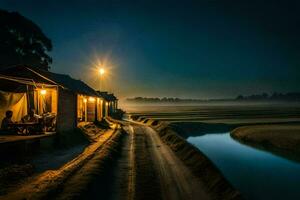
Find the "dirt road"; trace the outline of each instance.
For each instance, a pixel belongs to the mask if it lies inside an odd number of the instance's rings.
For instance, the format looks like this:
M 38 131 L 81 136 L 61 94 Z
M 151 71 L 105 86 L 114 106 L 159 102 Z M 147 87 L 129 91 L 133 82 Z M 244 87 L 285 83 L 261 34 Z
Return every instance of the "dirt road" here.
M 209 195 L 203 190 L 203 185 L 191 172 L 182 162 L 168 146 L 162 142 L 157 133 L 150 127 L 136 124 L 129 124 L 127 130 L 130 130 L 131 134 L 135 135 L 135 137 L 143 137 L 146 144 L 144 150 L 135 151 L 135 156 L 138 157 L 140 153 L 148 154 L 148 164 L 153 166 L 152 171 L 147 171 L 143 168 L 136 168 L 136 179 L 143 178 L 146 177 L 139 177 L 138 174 L 150 173 L 156 175 L 147 184 L 142 193 L 143 194 L 135 195 L 136 199 L 156 199 L 156 198 L 177 200 L 188 199 L 210 199 Z M 147 190 L 154 184 L 158 184 L 156 188 L 150 188 L 152 192 L 152 196 L 155 192 L 159 192 L 161 195 L 155 198 L 146 194 L 146 190 Z M 138 160 L 137 158 L 135 165 L 138 165 L 139 162 L 146 162 L 143 160 Z M 142 144 L 134 144 L 138 146 Z
M 6 199 L 60 199 L 64 200 L 75 199 L 107 199 L 146 200 L 157 200 L 161 199 L 168 200 L 187 200 L 199 199 L 203 200 L 210 199 L 210 196 L 205 192 L 201 183 L 167 145 L 162 142 L 157 132 L 150 127 L 129 122 L 119 121 L 124 128 L 115 132 L 112 130 L 107 132 L 100 137 L 93 143 L 80 155 L 60 168 L 56 170 L 47 171 L 25 182 L 13 191 L 5 196 L 0 197 Z

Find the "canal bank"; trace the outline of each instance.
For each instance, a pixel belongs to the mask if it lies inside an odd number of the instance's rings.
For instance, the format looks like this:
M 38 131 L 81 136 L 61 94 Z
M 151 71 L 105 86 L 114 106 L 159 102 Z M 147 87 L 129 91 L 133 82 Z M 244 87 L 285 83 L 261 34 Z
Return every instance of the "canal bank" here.
M 158 134 L 161 141 L 168 146 L 168 149 L 175 153 L 176 157 L 183 163 L 201 183 L 201 188 L 213 199 L 242 199 L 242 197 L 238 191 L 226 180 L 219 169 L 210 161 L 208 157 L 204 155 L 201 151 L 194 146 L 187 142 L 181 135 L 186 135 L 182 128 L 176 125 L 157 120 L 149 119 L 141 119 L 137 118 L 136 120 L 138 124 L 141 124 L 146 127 L 149 126 L 156 131 L 151 135 Z
M 239 127 L 231 131 L 230 135 L 235 139 L 244 144 L 252 146 L 256 148 L 268 151 L 272 153 L 289 159 L 293 161 L 300 162 L 300 123 L 296 124 L 279 124 L 267 125 L 245 126 Z
M 240 191 L 243 198 L 251 200 L 252 199 L 300 199 L 300 194 L 298 191 L 298 181 L 300 178 L 300 164 L 292 161 L 284 157 L 278 156 L 264 150 L 245 145 L 233 139 L 230 135 L 231 130 L 242 125 L 238 124 L 216 124 L 215 130 L 213 124 L 198 123 L 192 122 L 190 127 L 188 122 L 180 123 L 170 123 L 159 121 L 152 119 L 144 119 L 140 122 L 151 126 L 158 130 L 162 138 L 176 153 L 183 160 L 192 167 L 202 169 L 194 163 L 194 154 L 185 149 L 185 143 L 189 143 L 193 147 L 198 149 L 208 160 L 210 160 L 220 173 L 232 186 Z M 285 126 L 288 123 L 283 123 L 279 126 Z M 287 126 L 294 126 L 295 123 L 291 123 Z M 269 124 L 266 126 L 272 126 Z
M 298 185 L 300 178 L 300 163 L 294 162 L 285 157 L 275 155 L 270 152 L 255 148 L 244 144 L 237 141 L 230 136 L 230 132 L 236 125 L 220 126 L 220 124 L 216 124 L 216 129 L 213 128 L 213 124 L 206 125 L 200 122 L 197 128 L 197 123 L 193 122 L 192 126 L 188 126 L 188 122 L 182 123 L 170 123 L 160 122 L 158 129 L 165 127 L 167 127 L 177 135 L 182 135 L 184 139 L 198 149 L 216 166 L 221 173 L 230 183 L 235 188 L 239 190 L 244 199 L 298 199 L 300 198 L 300 194 L 298 190 Z M 177 153 L 184 152 L 181 156 L 188 161 L 193 154 L 187 153 L 181 145 L 174 145 L 175 141 L 178 137 L 172 139 L 171 135 L 163 134 L 166 139 L 174 150 L 179 149 Z M 200 168 L 193 163 L 190 163 L 194 168 Z
M 177 126 L 173 126 L 162 122 L 155 126 L 154 126 L 158 133 L 162 141 L 170 147 L 174 151 L 176 155 L 192 172 L 203 184 L 203 186 L 208 193 L 215 199 L 242 199 L 240 192 L 234 188 L 230 182 L 223 176 L 221 171 L 215 166 L 213 162 L 197 148 L 186 141 L 180 134 L 181 129 Z

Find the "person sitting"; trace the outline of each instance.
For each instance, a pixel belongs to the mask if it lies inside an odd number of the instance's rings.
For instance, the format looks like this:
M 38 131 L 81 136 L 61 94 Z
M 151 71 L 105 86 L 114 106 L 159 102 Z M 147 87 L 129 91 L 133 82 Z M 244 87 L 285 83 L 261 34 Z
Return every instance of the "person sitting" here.
M 42 122 L 42 118 L 38 115 L 35 114 L 35 110 L 33 109 L 31 109 L 28 114 L 29 115 L 27 115 L 22 118 L 22 122 L 25 123 L 33 123 L 35 124 L 29 127 L 27 127 L 28 133 L 28 134 L 32 135 L 30 134 L 36 134 L 42 132 L 43 127 Z M 24 133 L 24 130 L 23 131 Z
M 12 134 L 17 133 L 17 129 L 12 126 L 15 123 L 12 120 L 13 112 L 11 110 L 7 110 L 9 111 L 6 111 L 6 115 L 5 118 L 3 118 L 1 125 L 1 132 L 5 134 Z
M 6 114 L 5 118 L 3 118 L 1 125 L 1 129 L 3 130 L 7 130 L 11 129 L 11 125 L 15 123 L 12 121 L 13 112 L 10 110 L 8 110 L 7 112 L 6 110 Z
M 43 114 L 43 119 L 44 127 L 45 131 L 54 131 L 55 129 L 56 119 L 56 115 L 53 113 L 47 113 Z
M 28 114 L 29 115 L 27 115 L 22 118 L 22 122 L 27 123 L 27 122 L 38 123 L 39 121 L 39 117 L 40 119 L 39 115 L 37 115 L 35 114 L 35 110 L 33 109 L 31 109 Z

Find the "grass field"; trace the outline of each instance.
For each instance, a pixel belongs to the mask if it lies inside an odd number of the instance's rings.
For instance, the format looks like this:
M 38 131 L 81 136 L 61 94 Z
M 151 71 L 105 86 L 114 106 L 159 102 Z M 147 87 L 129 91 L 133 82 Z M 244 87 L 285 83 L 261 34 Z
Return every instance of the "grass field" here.
M 241 142 L 255 147 L 257 148 L 261 148 L 286 157 L 295 160 L 300 161 L 300 125 L 259 125 L 257 126 L 245 126 L 234 129 L 231 133 L 231 136 Z
M 194 105 L 175 105 L 177 104 L 169 105 L 135 105 L 124 107 L 128 115 L 133 116 L 137 116 L 171 122 L 193 122 L 216 123 L 236 124 L 259 123 L 293 122 L 300 122 L 300 104 L 281 104 L 239 104 L 235 105 L 231 104 L 216 104 Z

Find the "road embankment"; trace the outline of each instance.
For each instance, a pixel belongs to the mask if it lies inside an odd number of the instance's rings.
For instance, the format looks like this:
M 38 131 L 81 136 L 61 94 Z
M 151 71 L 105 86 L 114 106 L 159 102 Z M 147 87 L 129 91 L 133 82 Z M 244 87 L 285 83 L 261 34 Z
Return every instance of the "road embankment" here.
M 93 153 L 92 158 L 86 161 L 83 166 L 76 170 L 76 172 L 66 180 L 63 185 L 59 190 L 59 194 L 55 194 L 55 199 L 59 199 L 63 200 L 70 199 L 93 199 L 97 197 L 101 197 L 105 199 L 110 198 L 111 194 L 109 193 L 111 189 L 110 188 L 112 184 L 112 169 L 115 162 L 115 158 L 120 154 L 120 150 L 122 145 L 122 141 L 124 137 L 124 132 L 121 130 L 117 130 L 104 144 Z
M 183 138 L 179 135 L 178 130 L 174 129 L 171 124 L 166 124 L 160 123 L 156 128 L 163 142 L 169 146 L 183 162 L 194 174 L 194 175 L 200 179 L 204 186 L 206 191 L 214 197 L 214 199 L 224 199 L 222 200 L 231 199 L 242 199 L 241 195 L 225 178 L 222 174 L 212 162 L 198 149 L 189 143 Z
M 102 185 L 106 186 L 110 184 L 106 182 L 109 179 L 105 178 L 101 179 L 98 177 L 105 175 L 105 169 L 109 166 L 113 156 L 118 150 L 123 134 L 117 127 L 113 130 L 109 130 L 99 136 L 96 141 L 87 147 L 85 149 L 82 153 L 72 160 L 68 162 L 58 169 L 53 170 L 49 170 L 30 178 L 11 190 L 5 196 L 1 196 L 2 199 L 79 199 L 84 196 L 86 200 L 89 194 L 93 194 L 91 191 L 96 189 L 93 184 L 95 184 L 95 180 L 102 180 Z M 99 187 L 97 193 L 106 189 Z
M 300 125 L 257 125 L 255 126 L 247 126 L 239 127 L 231 131 L 231 136 L 235 139 L 244 144 L 252 146 L 261 149 L 266 150 L 278 155 L 283 156 L 291 160 L 300 161 Z

